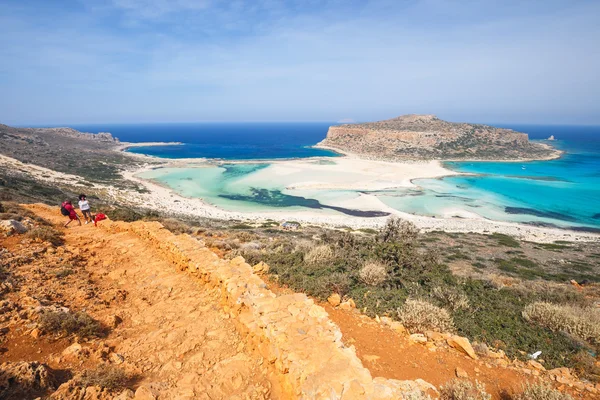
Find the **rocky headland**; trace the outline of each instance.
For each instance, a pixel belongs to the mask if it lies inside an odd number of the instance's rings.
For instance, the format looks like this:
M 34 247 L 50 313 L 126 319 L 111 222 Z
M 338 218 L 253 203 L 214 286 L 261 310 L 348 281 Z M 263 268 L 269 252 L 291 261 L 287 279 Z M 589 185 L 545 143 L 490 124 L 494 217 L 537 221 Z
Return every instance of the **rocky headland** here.
M 547 145 L 530 142 L 527 134 L 507 129 L 478 124 L 448 122 L 440 119 L 433 115 L 418 115 L 413 114 L 382 121 L 357 124 L 347 124 L 330 127 L 326 138 L 316 146 L 352 154 L 364 158 L 392 161 L 409 160 L 523 160 L 556 158 L 560 153 Z

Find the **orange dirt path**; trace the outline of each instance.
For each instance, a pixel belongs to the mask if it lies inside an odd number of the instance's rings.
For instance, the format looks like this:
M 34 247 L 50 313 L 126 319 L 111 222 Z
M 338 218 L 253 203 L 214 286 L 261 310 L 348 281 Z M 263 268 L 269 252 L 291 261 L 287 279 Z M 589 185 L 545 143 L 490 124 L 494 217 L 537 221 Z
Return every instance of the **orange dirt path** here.
M 123 357 L 126 364 L 140 373 L 140 382 L 162 398 L 195 399 L 254 399 L 277 398 L 277 388 L 268 375 L 264 360 L 252 352 L 248 352 L 233 323 L 220 307 L 220 291 L 208 287 L 189 275 L 180 272 L 145 241 L 128 232 L 112 233 L 90 225 L 72 226 L 64 230 L 59 224 L 64 222 L 60 215 L 43 206 L 33 205 L 27 207 L 40 216 L 52 222 L 65 233 L 66 245 L 78 248 L 87 260 L 86 269 L 99 278 L 104 295 L 120 297 L 116 307 L 98 309 L 90 313 L 99 320 L 106 320 L 116 314 L 124 321 L 111 332 L 105 342 Z

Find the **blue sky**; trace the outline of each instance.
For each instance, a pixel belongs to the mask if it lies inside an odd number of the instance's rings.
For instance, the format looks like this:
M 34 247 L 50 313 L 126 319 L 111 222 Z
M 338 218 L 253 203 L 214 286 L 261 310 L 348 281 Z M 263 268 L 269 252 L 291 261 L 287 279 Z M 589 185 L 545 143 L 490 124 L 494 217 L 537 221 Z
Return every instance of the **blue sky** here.
M 533 1 L 493 0 L 254 0 L 0 0 L 0 123 L 14 124 L 203 121 L 297 121 L 378 120 L 408 113 L 432 113 L 451 121 L 600 124 L 600 1 L 558 0 Z

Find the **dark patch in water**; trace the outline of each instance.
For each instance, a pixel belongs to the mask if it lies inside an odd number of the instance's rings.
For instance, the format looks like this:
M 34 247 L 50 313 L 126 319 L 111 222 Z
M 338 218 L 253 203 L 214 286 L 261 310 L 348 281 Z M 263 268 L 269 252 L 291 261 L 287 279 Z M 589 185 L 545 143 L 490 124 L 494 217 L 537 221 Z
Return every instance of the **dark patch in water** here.
M 519 214 L 532 215 L 536 216 L 561 220 L 566 221 L 575 222 L 578 220 L 575 218 L 561 213 L 549 211 L 542 211 L 529 208 L 517 207 L 505 207 L 505 212 L 509 214 Z
M 373 217 L 383 217 L 391 214 L 379 211 L 366 211 L 350 209 L 322 204 L 317 199 L 310 199 L 299 196 L 287 195 L 278 190 L 274 190 L 251 188 L 251 195 L 234 194 L 230 195 L 218 195 L 220 197 L 232 200 L 252 202 L 273 207 L 287 207 L 298 206 L 315 209 L 331 209 L 351 216 L 372 218 Z
M 567 226 L 569 227 L 559 226 L 551 223 L 532 221 L 526 222 L 520 222 L 526 225 L 549 228 L 555 228 L 565 230 L 570 230 L 579 232 L 594 233 L 600 233 L 600 228 L 587 227 L 577 226 Z
M 592 217 L 592 219 L 600 219 L 600 213 L 596 213 L 598 214 L 594 214 Z
M 220 166 L 226 170 L 223 173 L 223 177 L 229 179 L 237 177 L 246 175 L 268 167 L 270 165 L 266 163 L 259 163 L 255 164 L 224 164 Z
M 554 182 L 552 181 L 561 182 L 571 182 L 571 181 L 564 179 L 556 177 L 550 176 L 528 176 L 512 175 L 508 175 L 506 176 L 510 178 L 521 179 L 534 180 L 541 181 L 545 181 Z

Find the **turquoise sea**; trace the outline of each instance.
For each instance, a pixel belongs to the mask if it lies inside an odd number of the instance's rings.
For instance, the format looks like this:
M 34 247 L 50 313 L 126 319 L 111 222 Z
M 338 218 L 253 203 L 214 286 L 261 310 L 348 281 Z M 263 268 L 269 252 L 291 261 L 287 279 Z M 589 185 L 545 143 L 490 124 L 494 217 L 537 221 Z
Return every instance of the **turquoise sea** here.
M 585 230 L 600 230 L 600 126 L 497 125 L 528 133 L 533 140 L 547 139 L 552 134 L 559 140 L 550 143 L 566 152 L 564 156 L 556 160 L 518 163 L 508 162 L 449 162 L 445 164 L 447 168 L 475 175 L 416 180 L 418 188 L 367 192 L 392 208 L 411 213 L 430 216 L 463 216 L 473 213 L 489 219 Z M 160 181 L 187 196 L 203 198 L 209 202 L 226 209 L 252 211 L 284 208 L 289 210 L 318 209 L 331 213 L 341 212 L 348 213 L 344 208 L 336 210 L 337 205 L 361 194 L 353 191 L 319 190 L 287 191 L 285 178 L 261 182 L 261 170 L 269 167 L 268 159 L 303 158 L 316 156 L 335 157 L 335 153 L 309 148 L 324 138 L 330 123 L 251 123 L 241 124 L 210 124 L 97 125 L 80 125 L 73 128 L 90 132 L 107 131 L 125 141 L 182 141 L 184 146 L 142 147 L 134 148 L 130 151 L 168 158 L 218 158 L 226 160 L 264 160 L 249 164 L 228 164 L 205 168 L 152 171 L 147 177 Z

